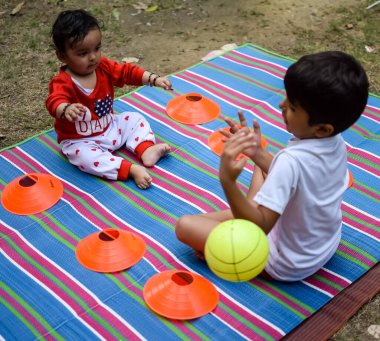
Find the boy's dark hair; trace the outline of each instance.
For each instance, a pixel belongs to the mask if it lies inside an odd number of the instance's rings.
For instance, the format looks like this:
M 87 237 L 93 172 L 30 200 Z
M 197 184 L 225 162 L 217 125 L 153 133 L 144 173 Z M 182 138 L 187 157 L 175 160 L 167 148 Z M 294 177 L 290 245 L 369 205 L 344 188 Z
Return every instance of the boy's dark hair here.
M 333 125 L 335 135 L 349 128 L 360 116 L 364 110 L 367 102 L 369 85 L 366 73 L 358 61 L 353 57 L 345 53 L 337 51 L 328 51 L 304 56 L 295 63 L 289 67 L 284 79 L 286 92 L 290 103 L 301 106 L 309 115 L 309 125 L 321 123 L 327 123 Z
M 56 20 L 53 25 L 51 33 L 52 38 L 56 51 L 61 52 L 65 52 L 65 43 L 70 40 L 71 46 L 79 41 L 83 40 L 90 30 L 96 29 L 100 29 L 100 25 L 97 19 L 84 10 L 80 9 L 78 10 L 69 10 L 61 12 L 58 16 Z

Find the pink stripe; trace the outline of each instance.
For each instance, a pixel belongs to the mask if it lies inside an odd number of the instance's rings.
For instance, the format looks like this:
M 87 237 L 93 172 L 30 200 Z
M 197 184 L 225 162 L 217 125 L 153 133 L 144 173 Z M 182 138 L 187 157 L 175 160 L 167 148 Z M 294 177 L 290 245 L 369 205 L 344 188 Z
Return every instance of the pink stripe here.
M 380 115 L 380 108 L 378 107 L 377 107 L 370 105 L 367 104 L 366 109 L 366 110 L 370 110 L 377 114 L 378 115 Z M 380 116 L 376 116 L 376 118 L 380 118 Z
M 282 65 L 267 61 L 263 59 L 251 56 L 243 53 L 243 52 L 235 50 L 233 50 L 232 49 L 231 54 L 235 54 L 243 57 L 254 62 L 258 62 L 259 63 L 275 69 L 284 75 L 286 73 L 287 69 L 287 67 L 282 66 Z
M 365 137 L 369 137 L 370 135 L 369 133 L 360 126 L 357 124 L 356 124 L 352 126 L 352 128 Z
M 371 236 L 372 236 L 378 240 L 380 240 L 380 233 L 373 230 L 365 226 L 360 224 L 353 220 L 344 216 L 343 217 L 343 223 L 345 223 L 345 224 L 353 227 Z
M 335 288 L 330 286 L 323 282 L 319 280 L 314 277 L 309 277 L 304 280 L 304 281 L 330 294 L 333 296 L 337 295 L 340 291 Z
M 175 183 L 185 188 L 191 192 L 196 193 L 204 198 L 210 202 L 214 203 L 217 207 L 224 207 L 226 206 L 224 202 L 222 202 L 220 198 L 207 192 L 200 188 L 194 186 L 190 183 L 185 182 L 180 178 L 173 175 L 163 169 L 156 168 L 155 169 L 155 173 L 166 179 Z M 174 193 L 179 196 L 185 199 L 195 203 L 199 206 L 202 205 L 205 210 L 214 209 L 210 205 L 206 204 L 190 194 L 188 194 L 177 188 L 163 182 L 163 187 L 172 193 Z
M 157 106 L 154 102 L 150 102 L 140 95 L 136 93 L 133 93 L 126 103 L 132 105 L 138 109 L 142 112 L 147 113 L 150 117 L 154 117 L 155 119 L 168 126 L 173 128 L 174 127 L 177 132 L 185 136 L 191 137 L 208 146 L 208 138 L 198 134 L 204 134 L 209 135 L 210 131 L 203 128 L 198 125 L 192 125 L 191 130 L 187 130 L 183 129 L 180 123 L 171 119 L 162 108 Z M 145 107 L 134 100 L 138 100 L 143 103 L 147 105 L 147 107 Z M 153 111 L 155 110 L 163 114 L 162 116 Z M 196 133 L 192 132 L 195 131 Z
M 68 189 L 74 193 L 76 193 L 98 212 L 107 219 L 114 222 L 115 225 L 128 230 L 131 230 L 131 228 L 127 225 L 123 221 L 116 217 L 116 219 L 113 217 L 84 192 L 80 192 L 70 185 L 69 183 L 65 182 L 65 188 Z M 159 245 L 154 240 L 148 239 L 143 235 L 140 236 L 146 240 L 146 242 L 171 264 L 176 268 L 180 270 L 182 269 L 187 270 L 173 257 L 163 248 Z M 270 326 L 265 324 L 265 322 L 261 321 L 260 322 L 261 325 L 265 325 L 267 330 L 272 331 L 269 333 L 275 335 L 280 334 Z M 23 164 L 22 165 L 18 159 L 15 163 L 21 168 L 26 168 L 25 174 L 31 170 Z M 240 325 L 245 326 L 239 321 L 235 319 L 232 325 L 240 330 Z M 237 305 L 222 295 L 220 295 L 224 300 L 226 302 L 231 302 L 231 304 L 225 303 L 228 307 Z M 26 154 L 22 154 L 25 156 L 21 159 L 30 163 L 35 162 Z M 48 172 L 41 165 L 37 165 L 36 168 L 45 173 Z M 93 222 L 92 217 L 96 218 L 91 212 L 84 209 L 88 215 L 92 215 L 88 218 Z M 248 316 L 248 321 L 252 315 L 245 311 L 245 315 Z M 138 230 L 134 230 L 132 229 L 134 233 L 140 234 Z M 166 265 L 158 263 L 161 268 Z M 74 200 L 74 207 L 77 202 L 78 201 Z M 100 226 L 105 225 L 102 221 Z M 115 182 L 112 182 L 113 186 L 115 186 Z M 244 312 L 244 310 L 240 308 L 241 311 Z
M 98 206 L 94 200 L 85 192 L 79 191 L 68 182 L 64 182 L 64 187 L 66 190 L 63 194 L 62 199 L 70 203 L 76 210 L 82 214 L 96 227 L 100 229 L 109 228 L 109 226 L 105 225 L 104 221 L 99 218 L 86 208 L 75 198 L 66 192 L 68 191 L 80 197 L 102 216 L 112 223 L 120 228 L 139 234 L 144 239 L 148 245 L 154 245 L 151 241 L 137 231 L 135 231 L 129 226 L 120 220 L 116 219 L 107 212 L 102 206 Z M 47 170 L 36 163 L 25 154 L 16 148 L 13 152 L 20 155 L 21 159 L 26 160 L 37 169 L 40 173 L 47 173 Z M 26 172 L 24 173 L 28 173 L 32 170 L 11 155 L 7 158 Z M 161 265 L 161 262 L 150 253 L 146 253 L 144 258 L 150 261 L 156 267 Z M 8 153 L 5 151 L 3 156 Z M 116 186 L 116 183 L 111 183 L 115 186 Z
M 359 211 L 357 208 L 349 206 L 344 202 L 343 201 L 342 206 L 343 211 L 353 216 L 375 228 L 380 228 L 380 225 L 379 220 L 374 218 L 369 215 Z M 373 235 L 377 238 L 379 238 L 380 232 L 377 231 L 373 229 L 371 229 L 365 226 L 365 225 L 355 221 L 354 222 L 353 220 L 351 225 L 355 225 L 358 228 L 364 231 L 368 232 L 372 232 Z M 343 216 L 343 220 L 351 221 L 350 217 Z
M 330 281 L 335 283 L 343 288 L 345 288 L 351 284 L 352 283 L 348 281 L 327 271 L 322 268 L 316 273 L 319 275 L 325 278 Z
M 21 305 L 20 305 L 18 301 L 14 300 L 7 292 L 0 287 L 0 292 L 2 297 L 15 309 L 38 331 L 40 337 L 43 337 L 44 339 L 51 340 L 56 340 L 49 333 L 42 324 Z
M 276 339 L 281 339 L 284 335 L 270 326 L 266 324 L 259 318 L 254 315 L 250 315 L 245 309 L 243 309 L 238 305 L 233 302 L 228 300 L 225 296 L 220 296 L 220 301 L 231 309 L 237 314 L 258 327 L 262 330 Z M 252 338 L 252 333 L 256 333 L 248 327 L 242 324 L 239 328 L 233 321 L 233 315 L 228 314 L 224 311 L 219 311 L 219 304 L 214 311 L 214 313 L 217 312 L 221 315 L 222 313 L 225 320 L 231 320 L 230 324 L 241 333 L 250 338 Z
M 219 93 L 215 93 L 215 90 L 208 86 L 196 80 L 199 76 L 190 73 L 186 71 L 183 75 L 176 75 L 176 77 L 183 79 L 197 86 L 197 87 L 202 88 L 214 93 L 214 95 L 220 98 L 226 102 L 244 109 L 251 112 L 255 115 L 259 116 L 262 120 L 270 123 L 275 126 L 279 127 L 280 129 L 285 130 L 285 125 L 282 121 L 280 122 L 270 117 L 265 114 L 258 111 L 254 106 L 260 107 L 269 112 L 274 116 L 282 119 L 282 115 L 266 103 L 263 101 L 259 101 L 253 98 L 245 96 L 234 91 L 230 89 L 224 87 L 216 83 L 209 79 L 207 79 L 207 84 L 214 84 L 214 87 L 219 88 L 221 92 Z M 242 103 L 234 99 L 233 97 L 239 98 L 244 101 L 248 102 L 249 104 Z M 231 94 L 232 98 L 223 95 L 222 91 Z M 200 79 L 204 82 L 206 80 Z
M 357 167 L 366 171 L 377 176 L 380 176 L 380 171 L 375 169 L 376 168 L 369 167 L 368 165 L 363 163 L 358 160 L 351 157 L 348 157 L 348 161 L 350 165 L 351 164 L 357 166 Z
M 298 305 L 294 302 L 290 300 L 285 296 L 278 292 L 274 290 L 270 287 L 266 285 L 262 282 L 258 280 L 252 281 L 252 285 L 258 286 L 260 288 L 276 297 L 278 300 L 283 302 L 302 314 L 306 317 L 310 316 L 312 313 L 306 310 L 301 306 Z
M 25 260 L 8 245 L 8 243 L 4 243 L 3 248 L 12 259 L 20 266 L 50 289 L 77 313 L 77 318 L 83 320 L 101 335 L 108 339 L 115 337 L 110 333 L 94 319 L 86 313 L 86 309 L 82 308 L 80 304 L 76 302 L 73 298 L 46 276 Z M 99 304 L 90 295 L 45 258 L 41 256 L 31 248 L 15 233 L 4 225 L 0 225 L 0 231 L 11 237 L 16 244 L 36 262 L 37 262 L 63 284 L 79 296 L 86 303 L 89 308 L 97 306 Z M 99 307 L 99 315 L 112 326 L 118 329 L 120 334 L 130 337 L 135 337 L 135 335 L 120 321 L 106 309 L 100 306 Z
M 49 216 L 42 214 L 39 213 L 34 215 L 39 218 L 39 220 L 43 221 L 48 227 L 61 237 L 66 240 L 73 245 L 76 246 L 78 242 L 78 240 L 76 240 L 70 235 L 66 233 L 55 225 L 50 219 Z
M 115 273 L 113 274 L 119 281 L 119 282 L 131 291 L 142 300 L 144 300 L 143 294 L 143 290 L 138 290 L 135 286 L 131 286 L 130 282 L 120 273 Z M 179 320 L 176 320 L 170 319 L 170 322 L 173 324 L 192 340 L 201 340 L 199 336 L 191 331 L 185 324 L 186 323 Z
M 275 93 L 278 93 L 283 95 L 286 96 L 286 92 L 282 89 L 278 89 L 274 87 L 271 87 L 265 84 L 257 82 L 254 78 L 247 77 L 243 75 L 229 70 L 217 65 L 212 64 L 208 62 L 205 62 L 204 65 L 208 65 L 212 67 L 214 69 L 216 69 L 222 72 L 228 73 L 236 76 L 258 86 L 266 89 Z
M 375 263 L 367 258 L 365 257 L 361 254 L 349 248 L 345 245 L 344 244 L 340 244 L 338 248 L 341 251 L 349 255 L 367 265 L 370 267 L 372 267 Z
M 248 67 L 262 71 L 280 79 L 283 79 L 284 77 L 284 73 L 279 72 L 271 70 L 259 65 L 253 65 L 249 63 L 229 55 L 225 55 L 221 57 L 223 58 Z
M 358 189 L 360 191 L 367 194 L 371 197 L 375 199 L 380 201 L 380 195 L 375 192 L 361 186 L 356 183 L 354 179 L 353 187 Z

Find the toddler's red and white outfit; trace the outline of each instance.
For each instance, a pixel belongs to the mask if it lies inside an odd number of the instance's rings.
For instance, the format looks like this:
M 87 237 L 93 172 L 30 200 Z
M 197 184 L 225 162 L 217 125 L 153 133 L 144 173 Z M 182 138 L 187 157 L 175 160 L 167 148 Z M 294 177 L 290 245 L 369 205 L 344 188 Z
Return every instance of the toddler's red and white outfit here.
M 140 158 L 146 149 L 155 144 L 155 138 L 148 121 L 138 112 L 126 112 L 119 114 L 113 114 L 114 86 L 121 87 L 125 85 L 142 85 L 142 78 L 144 70 L 128 63 L 120 64 L 102 57 L 96 72 L 97 81 L 94 89 L 85 89 L 65 71 L 65 66 L 61 67 L 58 75 L 53 78 L 49 85 L 49 95 L 46 101 L 46 106 L 51 116 L 55 118 L 54 128 L 57 134 L 57 139 L 61 146 L 63 154 L 68 158 L 69 162 L 78 167 L 85 172 L 105 178 L 115 180 L 127 180 L 131 163 L 120 157 L 113 155 L 114 151 L 124 146 Z M 56 109 L 62 103 L 80 103 L 86 107 L 86 114 L 80 119 L 74 122 L 56 117 Z

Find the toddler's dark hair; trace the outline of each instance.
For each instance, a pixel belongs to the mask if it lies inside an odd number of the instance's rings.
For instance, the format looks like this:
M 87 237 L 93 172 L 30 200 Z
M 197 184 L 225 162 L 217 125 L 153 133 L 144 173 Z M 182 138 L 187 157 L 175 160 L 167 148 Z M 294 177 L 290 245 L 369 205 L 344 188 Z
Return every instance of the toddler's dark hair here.
M 367 103 L 369 83 L 366 73 L 358 61 L 353 57 L 345 53 L 337 51 L 328 51 L 304 56 L 289 67 L 284 79 L 286 92 L 290 103 L 301 106 L 309 115 L 309 125 L 321 123 L 327 123 L 333 125 L 335 135 L 349 128 L 360 117 Z
M 65 52 L 65 43 L 70 40 L 71 46 L 79 41 L 83 40 L 90 30 L 96 29 L 100 29 L 100 25 L 97 19 L 84 10 L 80 9 L 78 10 L 69 10 L 61 12 L 58 16 L 53 25 L 51 33 L 52 38 L 56 51 L 61 52 Z

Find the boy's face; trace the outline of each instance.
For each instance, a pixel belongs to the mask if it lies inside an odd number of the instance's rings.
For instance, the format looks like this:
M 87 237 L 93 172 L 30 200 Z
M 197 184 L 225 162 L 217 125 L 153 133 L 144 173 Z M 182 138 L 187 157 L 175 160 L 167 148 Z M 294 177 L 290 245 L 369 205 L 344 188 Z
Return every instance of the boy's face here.
M 66 49 L 64 53 L 58 53 L 58 57 L 62 62 L 66 64 L 68 69 L 74 74 L 81 76 L 84 76 L 92 74 L 98 66 L 101 56 L 101 33 L 99 29 L 93 29 L 85 36 L 83 40 L 79 41 L 72 45 L 70 41 L 66 42 Z
M 318 134 L 319 125 L 310 126 L 308 122 L 309 120 L 309 115 L 301 106 L 292 104 L 286 97 L 285 100 L 280 103 L 279 106 L 282 111 L 282 116 L 283 116 L 287 131 L 292 134 L 296 137 L 300 139 L 314 138 L 319 137 Z

